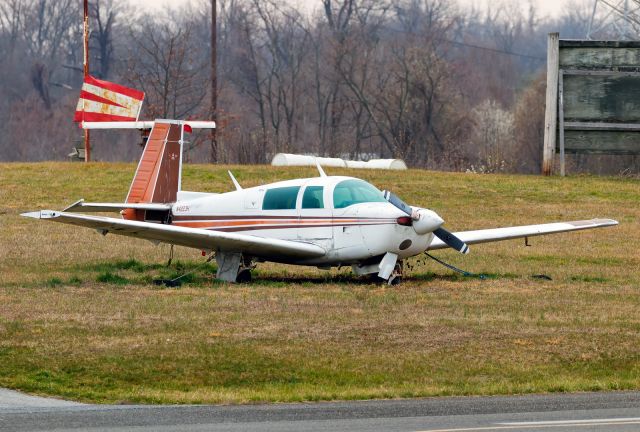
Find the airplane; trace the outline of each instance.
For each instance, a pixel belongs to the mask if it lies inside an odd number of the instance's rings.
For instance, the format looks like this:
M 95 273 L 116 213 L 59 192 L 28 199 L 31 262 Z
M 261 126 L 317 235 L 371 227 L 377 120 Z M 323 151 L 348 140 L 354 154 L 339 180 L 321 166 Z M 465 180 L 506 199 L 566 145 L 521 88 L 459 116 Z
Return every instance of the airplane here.
M 618 225 L 617 220 L 597 219 L 467 231 L 452 233 L 443 228 L 444 220 L 432 210 L 408 205 L 392 192 L 380 190 L 364 180 L 345 176 L 327 176 L 318 163 L 319 177 L 288 180 L 244 189 L 229 171 L 235 190 L 224 193 L 207 193 L 182 190 L 182 151 L 185 135 L 193 127 L 214 127 L 205 123 L 174 120 L 157 120 L 125 126 L 151 129 L 127 196 L 124 203 L 91 203 L 80 200 L 61 211 L 45 210 L 25 213 L 21 216 L 92 228 L 103 234 L 116 234 L 197 249 L 217 260 L 217 279 L 229 282 L 251 282 L 251 269 L 259 262 L 271 262 L 318 267 L 324 269 L 340 266 L 351 266 L 356 275 L 369 275 L 391 284 L 399 283 L 402 277 L 404 260 L 426 252 L 450 247 L 464 254 L 469 252 L 469 245 Z M 120 212 L 121 218 L 87 214 L 94 212 Z M 111 128 L 117 124 L 90 124 L 82 127 Z

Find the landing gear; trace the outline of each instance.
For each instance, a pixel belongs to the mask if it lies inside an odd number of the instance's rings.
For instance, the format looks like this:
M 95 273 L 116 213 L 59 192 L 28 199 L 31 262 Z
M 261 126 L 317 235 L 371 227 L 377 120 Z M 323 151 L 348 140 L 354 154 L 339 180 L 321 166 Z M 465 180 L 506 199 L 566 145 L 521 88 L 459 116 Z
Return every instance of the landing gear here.
M 245 284 L 251 283 L 252 279 L 251 269 L 244 269 L 239 271 L 237 276 L 236 279 L 236 283 L 240 283 Z
M 403 272 L 403 263 L 404 262 L 401 261 L 397 262 L 391 275 L 387 281 L 388 284 L 394 286 L 398 285 L 402 282 Z
M 379 270 L 378 275 L 381 279 L 386 280 L 389 285 L 397 285 L 401 280 L 403 269 L 402 261 L 398 260 L 398 255 L 391 252 L 387 252 L 383 257 L 379 264 Z
M 247 283 L 251 282 L 251 270 L 256 267 L 252 261 L 251 257 L 247 257 L 240 253 L 223 252 L 219 252 L 215 254 L 218 267 L 216 278 L 228 282 Z
M 383 279 L 385 278 L 380 277 L 378 273 L 372 273 L 368 274 L 369 277 L 372 283 L 382 284 L 385 283 L 391 286 L 395 286 L 401 284 L 403 276 L 403 262 L 401 261 L 396 263 L 391 274 L 388 279 Z

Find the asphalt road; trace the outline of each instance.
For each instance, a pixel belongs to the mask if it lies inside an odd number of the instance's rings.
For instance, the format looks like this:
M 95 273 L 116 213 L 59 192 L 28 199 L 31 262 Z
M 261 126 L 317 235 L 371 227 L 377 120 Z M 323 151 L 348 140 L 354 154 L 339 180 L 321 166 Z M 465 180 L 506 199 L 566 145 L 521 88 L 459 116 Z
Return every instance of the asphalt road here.
M 501 397 L 467 397 L 348 402 L 228 406 L 120 406 L 86 405 L 51 399 L 33 398 L 5 390 L 0 390 L 0 431 L 7 431 L 171 431 L 426 431 L 435 432 L 514 431 L 640 431 L 640 392 L 625 392 L 537 395 Z

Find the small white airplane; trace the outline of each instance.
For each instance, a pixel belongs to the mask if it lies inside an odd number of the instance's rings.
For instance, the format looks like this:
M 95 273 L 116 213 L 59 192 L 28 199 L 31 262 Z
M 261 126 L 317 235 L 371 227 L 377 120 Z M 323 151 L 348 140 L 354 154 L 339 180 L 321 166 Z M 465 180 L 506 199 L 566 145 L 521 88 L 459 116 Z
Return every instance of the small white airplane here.
M 169 120 L 156 120 L 140 127 L 152 128 L 128 194 L 124 203 L 88 203 L 81 200 L 61 211 L 45 210 L 26 213 L 22 216 L 93 228 L 103 235 L 110 233 L 198 249 L 204 254 L 214 254 L 218 265 L 217 278 L 231 282 L 249 282 L 254 263 L 267 261 L 324 268 L 349 265 L 357 275 L 374 275 L 391 283 L 400 282 L 404 259 L 429 251 L 449 247 L 468 254 L 470 244 L 474 244 L 618 225 L 616 220 L 598 219 L 469 231 L 451 233 L 442 227 L 444 220 L 431 210 L 407 205 L 393 193 L 381 191 L 361 179 L 339 176 L 327 176 L 318 164 L 319 177 L 291 180 L 243 189 L 229 171 L 236 190 L 221 194 L 182 191 L 181 187 L 182 147 L 185 132 L 192 127 L 214 127 L 205 123 Z M 122 218 L 82 214 L 77 212 L 119 212 Z M 113 128 L 113 124 L 99 124 L 93 128 Z

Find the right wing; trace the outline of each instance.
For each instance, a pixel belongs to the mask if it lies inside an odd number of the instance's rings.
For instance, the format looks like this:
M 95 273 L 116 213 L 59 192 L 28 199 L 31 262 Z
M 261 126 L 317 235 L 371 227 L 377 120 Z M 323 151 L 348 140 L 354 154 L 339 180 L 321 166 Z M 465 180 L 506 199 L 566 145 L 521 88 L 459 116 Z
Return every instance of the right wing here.
M 466 244 L 475 244 L 500 241 L 513 239 L 558 233 L 580 230 L 604 227 L 618 225 L 617 221 L 610 219 L 594 219 L 588 220 L 552 223 L 532 225 L 468 231 L 453 233 Z M 427 250 L 443 249 L 449 247 L 436 236 Z
M 119 219 L 108 217 L 79 214 L 46 210 L 24 213 L 22 216 L 38 219 L 45 219 L 57 222 L 96 229 L 103 234 L 110 233 L 205 250 L 213 251 L 246 252 L 252 256 L 263 257 L 270 261 L 302 259 L 320 257 L 326 254 L 326 250 L 314 244 L 285 240 L 259 237 L 250 235 L 240 234 L 146 222 Z

